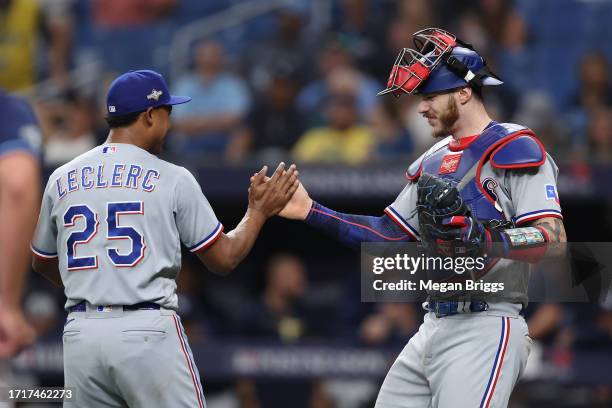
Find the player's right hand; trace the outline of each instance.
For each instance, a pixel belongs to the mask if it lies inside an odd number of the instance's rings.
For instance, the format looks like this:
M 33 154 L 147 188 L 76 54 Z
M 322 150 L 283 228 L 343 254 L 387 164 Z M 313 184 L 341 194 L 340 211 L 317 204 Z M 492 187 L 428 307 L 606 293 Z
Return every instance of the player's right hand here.
M 298 181 L 299 185 L 296 191 L 284 208 L 280 211 L 279 215 L 284 218 L 298 220 L 304 220 L 308 215 L 313 204 L 313 201 L 304 187 L 301 182 Z
M 261 213 L 267 218 L 271 217 L 279 213 L 286 205 L 299 187 L 298 177 L 299 173 L 294 163 L 285 172 L 285 164 L 281 162 L 270 179 L 266 178 L 267 166 L 265 166 L 251 178 L 251 184 L 249 190 L 249 208 L 257 211 Z
M 0 358 L 6 358 L 14 356 L 26 347 L 32 344 L 35 338 L 35 331 L 27 322 L 20 309 L 7 308 L 3 307 L 0 310 Z

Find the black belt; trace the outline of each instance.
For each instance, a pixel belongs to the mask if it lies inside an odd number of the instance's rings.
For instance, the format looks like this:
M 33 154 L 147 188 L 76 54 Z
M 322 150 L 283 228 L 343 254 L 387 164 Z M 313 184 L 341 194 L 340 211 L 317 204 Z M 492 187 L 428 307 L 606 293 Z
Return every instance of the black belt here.
M 96 310 L 100 312 L 104 311 L 105 308 L 116 309 L 120 309 L 120 308 L 124 311 L 149 310 L 158 310 L 161 308 L 158 304 L 151 302 L 142 302 L 137 304 L 131 305 L 122 305 L 124 306 L 116 305 L 101 305 L 95 306 Z M 86 312 L 86 301 L 81 302 L 68 308 L 68 312 Z

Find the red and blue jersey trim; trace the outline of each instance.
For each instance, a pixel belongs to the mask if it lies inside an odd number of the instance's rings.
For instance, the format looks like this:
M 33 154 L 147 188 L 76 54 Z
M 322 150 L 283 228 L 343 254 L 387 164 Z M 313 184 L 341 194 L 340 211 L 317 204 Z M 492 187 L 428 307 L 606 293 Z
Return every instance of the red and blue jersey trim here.
M 495 358 L 494 362 L 486 388 L 481 401 L 480 408 L 488 408 L 490 405 L 501 371 L 510 334 L 510 317 L 501 317 L 501 334 Z
M 43 251 L 33 246 L 35 245 L 31 245 L 31 251 L 37 256 L 41 258 L 48 259 L 53 259 L 58 257 L 58 254 L 56 253 Z
M 210 234 L 200 241 L 194 245 L 187 249 L 192 252 L 196 252 L 207 248 L 215 242 L 220 236 L 224 229 L 223 225 L 220 223 L 218 223 L 214 230 Z
M 556 218 L 563 219 L 561 211 L 554 209 L 542 209 L 542 210 L 527 212 L 515 217 L 514 217 L 516 225 L 519 225 L 531 221 L 542 218 L 548 217 L 552 217 Z
M 397 224 L 409 235 L 416 241 L 420 241 L 420 236 L 417 230 L 413 227 L 394 209 L 390 205 L 383 211 Z

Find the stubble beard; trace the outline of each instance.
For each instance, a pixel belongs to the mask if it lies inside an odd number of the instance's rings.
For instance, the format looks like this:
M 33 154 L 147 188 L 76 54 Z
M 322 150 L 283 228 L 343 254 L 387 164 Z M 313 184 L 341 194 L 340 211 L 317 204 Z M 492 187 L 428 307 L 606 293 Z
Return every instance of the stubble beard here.
M 448 136 L 452 134 L 452 130 L 459 117 L 458 107 L 456 102 L 452 94 L 449 94 L 446 109 L 440 112 L 437 117 L 440 127 L 437 129 L 432 127 L 432 134 L 433 138 L 442 138 Z

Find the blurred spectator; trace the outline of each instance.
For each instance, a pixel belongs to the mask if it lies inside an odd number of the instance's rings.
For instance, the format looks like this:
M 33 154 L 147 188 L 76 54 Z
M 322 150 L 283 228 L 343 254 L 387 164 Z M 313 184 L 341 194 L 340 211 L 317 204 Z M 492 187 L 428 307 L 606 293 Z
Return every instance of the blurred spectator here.
M 416 310 L 419 305 L 410 303 L 401 303 L 387 303 L 378 305 L 378 311 L 370 315 L 365 317 L 359 329 L 359 339 L 363 344 L 373 346 L 397 346 L 404 345 L 417 331 L 422 317 L 422 313 Z
M 304 265 L 300 259 L 292 255 L 280 254 L 271 259 L 267 267 L 266 274 L 267 282 L 260 301 L 247 307 L 243 317 L 243 326 L 245 334 L 273 339 L 291 343 L 301 339 L 309 334 L 309 329 L 306 314 L 302 302 L 305 291 L 308 284 Z
M 521 100 L 521 104 L 511 122 L 522 124 L 532 129 L 547 149 L 553 148 L 560 153 L 568 144 L 569 135 L 566 127 L 563 121 L 555 111 L 551 100 L 546 93 L 539 91 L 526 92 Z
M 369 122 L 376 139 L 376 148 L 374 154 L 375 158 L 379 160 L 396 160 L 400 159 L 407 160 L 413 151 L 413 142 L 411 137 L 406 129 L 403 125 L 400 109 L 400 105 L 390 98 L 383 98 L 375 107 L 370 117 Z
M 375 145 L 375 139 L 371 129 L 367 126 L 358 124 L 359 119 L 355 96 L 348 94 L 338 94 L 330 96 L 326 104 L 325 112 L 328 119 L 328 125 L 311 129 L 302 136 L 293 150 L 293 154 L 296 160 L 303 162 L 343 163 L 344 164 L 360 164 L 366 162 L 369 158 Z
M 580 63 L 579 72 L 580 83 L 578 84 L 578 88 L 571 102 L 574 107 L 580 107 L 583 109 L 590 110 L 602 106 L 612 106 L 612 90 L 610 78 L 610 67 L 605 55 L 599 52 L 590 52 L 585 55 Z
M 237 380 L 235 387 L 236 395 L 238 399 L 240 408 L 261 408 L 262 406 L 258 399 L 255 385 L 252 381 L 246 380 Z
M 573 142 L 578 149 L 589 150 L 588 146 L 592 141 L 589 136 L 590 128 L 589 122 L 595 110 L 601 109 L 607 107 L 612 107 L 612 90 L 610 78 L 610 68 L 607 59 L 602 53 L 596 52 L 590 52 L 585 55 L 579 65 L 579 81 L 576 92 L 570 101 L 570 109 L 568 113 L 568 118 L 570 122 L 571 130 L 575 138 Z
M 22 90 L 32 86 L 38 81 L 48 76 L 53 79 L 58 89 L 67 86 L 69 62 L 72 40 L 72 31 L 71 0 L 0 0 L 0 71 L 0 87 L 10 91 Z M 41 67 L 37 52 L 42 48 L 40 38 L 44 39 L 45 47 L 48 51 L 46 57 L 45 66 Z
M 401 0 L 397 2 L 397 12 L 396 14 L 405 26 L 408 31 L 412 33 L 428 27 L 432 27 L 436 26 L 433 11 L 436 9 L 432 8 L 431 1 L 427 0 Z
M 501 21 L 500 40 L 500 47 L 496 47 L 497 52 L 495 56 L 497 72 L 504 81 L 504 86 L 509 86 L 518 92 L 524 92 L 538 85 L 533 82 L 533 58 L 527 46 L 528 32 L 526 23 L 522 16 L 516 11 L 510 11 L 505 14 L 505 18 Z
M 313 53 L 312 46 L 304 35 L 304 26 L 305 10 L 299 6 L 288 6 L 277 13 L 277 20 L 278 30 L 272 38 L 250 47 L 245 59 L 242 63 L 250 83 L 257 93 L 266 93 L 270 84 L 276 72 L 292 72 L 299 85 L 309 79 L 312 65 L 312 57 Z
M 473 45 L 476 50 L 478 50 L 481 55 L 489 55 L 490 39 L 486 34 L 486 30 L 481 19 L 479 17 L 475 10 L 471 9 L 460 14 L 458 31 L 457 32 L 457 36 L 464 41 Z
M 174 118 L 174 128 L 183 143 L 180 149 L 185 153 L 192 151 L 196 152 L 224 153 L 227 147 L 232 133 L 240 124 L 247 112 L 250 102 L 250 96 L 245 82 L 225 69 L 224 64 L 224 51 L 220 43 L 209 41 L 205 41 L 198 45 L 195 51 L 195 67 L 194 72 L 179 79 L 174 87 L 173 92 L 182 95 L 187 95 L 193 98 L 191 102 L 176 108 L 173 114 Z
M 339 20 L 334 25 L 333 30 L 340 35 L 353 56 L 359 69 L 378 79 L 382 80 L 387 73 L 389 61 L 387 61 L 385 47 L 380 45 L 385 41 L 387 26 L 380 21 L 387 21 L 388 17 L 385 8 L 392 5 L 383 3 L 364 0 L 342 0 L 338 3 L 340 7 Z
M 182 322 L 186 333 L 193 345 L 205 340 L 215 332 L 215 326 L 213 320 L 220 314 L 211 312 L 206 301 L 208 300 L 204 295 L 204 290 L 205 285 L 201 269 L 192 256 L 187 256 L 183 258 L 181 270 L 177 278 L 177 286 L 178 304 Z
M 312 388 L 310 401 L 309 408 L 335 408 L 335 403 L 332 399 L 328 390 L 325 384 L 319 381 L 314 381 Z
M 500 22 L 506 21 L 506 16 L 513 10 L 507 0 L 478 0 L 478 9 L 481 17 L 482 23 L 486 30 L 488 37 L 492 39 L 493 42 L 498 44 L 501 43 L 504 27 Z
M 88 151 L 97 145 L 96 134 L 97 111 L 90 100 L 71 91 L 66 97 L 46 101 L 42 101 L 37 104 L 37 109 L 45 136 L 44 155 L 45 164 L 51 167 L 57 167 Z
M 39 341 L 55 341 L 60 337 L 63 326 L 62 321 L 62 311 L 58 306 L 56 300 L 51 294 L 40 291 L 36 291 L 28 294 L 24 302 L 24 307 L 26 316 L 29 322 L 35 330 Z
M 376 95 L 383 87 L 378 82 L 354 68 L 352 57 L 345 42 L 335 36 L 324 45 L 320 53 L 318 62 L 319 78 L 308 84 L 299 94 L 297 103 L 300 110 L 306 117 L 309 123 L 317 123 L 319 110 L 321 106 L 329 96 L 339 86 L 343 88 L 349 86 L 356 96 L 359 115 L 366 117 L 376 102 Z
M 392 65 L 400 51 L 404 48 L 413 48 L 413 34 L 418 31 L 430 27 L 434 27 L 438 26 L 435 21 L 432 4 L 431 0 L 401 0 L 396 2 L 396 9 L 395 18 L 387 32 L 387 49 L 391 53 L 391 57 L 386 59 L 386 67 L 385 74 L 379 78 L 375 78 L 386 82 L 391 71 Z M 449 8 L 445 4 L 444 8 Z
M 242 159 L 248 151 L 255 151 L 261 154 L 277 154 L 281 155 L 290 150 L 305 130 L 302 117 L 294 104 L 299 85 L 293 74 L 278 71 L 272 75 L 261 101 L 254 104 L 246 120 L 246 125 L 234 137 L 228 151 L 228 157 L 234 160 Z
M 92 11 L 94 24 L 106 28 L 129 27 L 148 24 L 168 15 L 174 10 L 179 0 L 93 0 Z
M 386 58 L 386 64 L 385 77 L 388 77 L 391 70 L 392 65 L 400 51 L 404 48 L 409 48 L 413 46 L 412 36 L 414 32 L 410 30 L 410 26 L 400 19 L 394 19 L 391 23 L 387 33 L 386 43 L 390 58 Z
M 591 160 L 604 161 L 609 163 L 612 162 L 612 107 L 599 107 L 601 108 L 594 109 L 590 117 L 590 120 L 587 131 L 587 136 L 589 148 L 589 155 Z
M 558 332 L 563 320 L 563 308 L 558 304 L 550 303 L 548 304 L 542 304 L 536 307 L 534 311 L 527 316 L 530 337 L 535 340 L 542 341 L 540 340 L 550 339 L 552 335 Z

